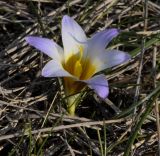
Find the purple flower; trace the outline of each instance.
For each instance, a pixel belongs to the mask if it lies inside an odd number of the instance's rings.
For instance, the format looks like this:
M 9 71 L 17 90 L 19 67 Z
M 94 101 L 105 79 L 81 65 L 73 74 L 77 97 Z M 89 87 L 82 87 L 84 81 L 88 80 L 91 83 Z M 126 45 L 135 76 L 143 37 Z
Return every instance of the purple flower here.
M 69 95 L 79 92 L 87 85 L 92 89 L 102 98 L 107 98 L 109 91 L 108 82 L 103 74 L 99 75 L 94 75 L 98 72 L 125 62 L 131 58 L 129 54 L 122 51 L 116 50 L 105 50 L 106 47 L 111 40 L 119 34 L 118 30 L 114 28 L 105 30 L 97 33 L 90 38 L 87 38 L 82 28 L 69 16 L 65 15 L 62 20 L 62 37 L 63 45 L 64 49 L 63 49 L 53 41 L 49 39 L 39 37 L 29 36 L 25 38 L 28 43 L 38 49 L 53 59 L 47 63 L 44 67 L 42 71 L 42 76 L 47 77 L 64 77 L 64 85 L 66 94 Z

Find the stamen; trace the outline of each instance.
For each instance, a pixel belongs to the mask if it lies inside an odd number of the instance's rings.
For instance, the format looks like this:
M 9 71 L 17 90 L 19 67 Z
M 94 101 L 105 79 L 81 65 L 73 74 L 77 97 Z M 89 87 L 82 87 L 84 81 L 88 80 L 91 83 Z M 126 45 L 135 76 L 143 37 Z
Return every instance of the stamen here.
M 83 55 L 84 51 L 84 47 L 83 46 L 79 46 L 79 53 L 80 51 L 79 59 L 81 62 Z
M 82 73 L 82 66 L 80 61 L 78 60 L 75 64 L 74 71 L 74 75 L 78 77 L 80 77 Z

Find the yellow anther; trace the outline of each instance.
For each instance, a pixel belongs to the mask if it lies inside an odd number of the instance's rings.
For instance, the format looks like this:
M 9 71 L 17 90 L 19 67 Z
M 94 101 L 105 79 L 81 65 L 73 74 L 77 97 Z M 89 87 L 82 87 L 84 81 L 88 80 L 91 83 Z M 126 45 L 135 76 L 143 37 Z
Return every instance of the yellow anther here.
M 80 55 L 79 60 L 81 60 L 83 56 L 84 48 L 83 46 L 79 46 L 79 53 L 80 51 L 79 57 Z
M 82 66 L 79 60 L 75 63 L 74 71 L 74 75 L 78 77 L 80 77 L 82 73 Z

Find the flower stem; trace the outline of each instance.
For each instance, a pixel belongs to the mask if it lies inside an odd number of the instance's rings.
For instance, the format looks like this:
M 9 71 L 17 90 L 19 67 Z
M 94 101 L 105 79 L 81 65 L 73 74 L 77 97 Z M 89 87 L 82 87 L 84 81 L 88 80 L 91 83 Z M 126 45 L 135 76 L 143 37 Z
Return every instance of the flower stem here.
M 79 94 L 78 94 L 68 97 L 67 102 L 67 110 L 70 116 L 75 116 L 75 111 L 76 107 L 78 104 L 78 98 Z

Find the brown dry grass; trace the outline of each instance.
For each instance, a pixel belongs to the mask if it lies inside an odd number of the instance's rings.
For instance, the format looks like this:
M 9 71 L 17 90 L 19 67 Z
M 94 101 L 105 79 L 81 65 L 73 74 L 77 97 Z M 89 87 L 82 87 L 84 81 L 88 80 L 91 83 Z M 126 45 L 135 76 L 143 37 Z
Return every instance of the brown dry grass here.
M 159 122 L 158 118 L 160 83 L 160 54 L 159 50 L 160 46 L 160 2 L 155 0 L 120 0 L 100 0 L 96 1 L 90 0 L 85 1 L 77 0 L 59 1 L 61 0 L 35 0 L 31 1 L 20 0 L 16 1 L 0 1 L 0 74 L 0 155 L 4 156 L 11 155 L 21 156 L 34 155 L 38 156 L 41 155 L 49 156 L 54 155 L 103 155 L 118 156 L 123 155 L 126 150 L 129 146 L 131 137 L 142 118 L 149 105 L 153 108 L 149 112 L 138 129 L 136 137 L 131 145 L 131 153 L 135 156 L 146 155 L 150 156 L 158 154 L 158 136 L 157 129 Z M 122 33 L 109 45 L 128 52 L 132 55 L 132 60 L 127 64 L 106 71 L 107 77 L 110 83 L 110 95 L 105 101 L 101 101 L 91 91 L 77 110 L 77 117 L 70 117 L 66 115 L 64 103 L 61 94 L 61 87 L 56 79 L 43 78 L 40 74 L 42 68 L 49 58 L 41 55 L 38 51 L 28 46 L 24 39 L 25 36 L 34 34 L 45 36 L 52 38 L 61 45 L 60 25 L 61 17 L 66 14 L 72 15 L 85 30 L 88 36 L 100 30 L 103 30 L 109 27 L 115 27 L 121 29 Z

